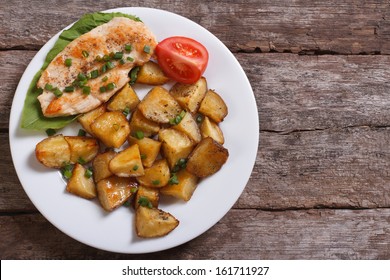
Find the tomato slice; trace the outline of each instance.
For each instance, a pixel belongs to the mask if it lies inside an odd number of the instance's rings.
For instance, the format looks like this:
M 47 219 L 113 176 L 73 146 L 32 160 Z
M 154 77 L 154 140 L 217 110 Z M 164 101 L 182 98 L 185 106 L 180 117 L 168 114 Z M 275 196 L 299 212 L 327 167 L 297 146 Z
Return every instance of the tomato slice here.
M 207 49 L 202 44 L 195 40 L 187 37 L 176 36 L 174 37 L 170 37 L 165 39 L 158 44 L 155 51 L 159 65 L 168 77 L 178 82 L 189 84 L 194 83 L 199 80 L 207 67 L 209 55 Z

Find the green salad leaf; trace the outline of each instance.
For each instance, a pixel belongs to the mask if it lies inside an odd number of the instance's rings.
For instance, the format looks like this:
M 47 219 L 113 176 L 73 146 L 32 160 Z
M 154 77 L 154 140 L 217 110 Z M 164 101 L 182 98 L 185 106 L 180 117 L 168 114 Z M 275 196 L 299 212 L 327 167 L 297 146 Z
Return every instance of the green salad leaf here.
M 58 129 L 62 128 L 76 119 L 78 115 L 64 117 L 48 118 L 43 115 L 40 104 L 37 98 L 42 91 L 43 90 L 37 88 L 36 85 L 42 73 L 56 56 L 59 53 L 72 41 L 82 35 L 90 31 L 94 28 L 108 22 L 115 17 L 126 17 L 136 21 L 141 21 L 138 17 L 118 12 L 112 13 L 105 13 L 97 12 L 95 13 L 87 14 L 85 15 L 68 29 L 63 31 L 53 47 L 48 53 L 42 67 L 35 75 L 28 88 L 22 113 L 21 123 L 21 127 L 25 129 L 43 130 L 50 129 Z

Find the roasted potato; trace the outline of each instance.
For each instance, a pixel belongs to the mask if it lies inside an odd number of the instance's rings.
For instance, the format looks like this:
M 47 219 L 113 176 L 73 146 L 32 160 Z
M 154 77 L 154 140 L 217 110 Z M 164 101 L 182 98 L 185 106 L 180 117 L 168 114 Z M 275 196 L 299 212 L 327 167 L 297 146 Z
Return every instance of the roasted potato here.
M 103 208 L 107 211 L 111 211 L 125 203 L 136 191 L 138 185 L 134 179 L 130 178 L 112 176 L 105 179 L 100 180 L 97 184 L 97 190 L 98 198 Z
M 185 84 L 177 83 L 171 88 L 170 92 L 172 96 L 176 99 L 181 106 L 194 115 L 198 110 L 200 105 L 207 91 L 207 80 L 203 77 L 193 84 Z
M 207 116 L 217 123 L 221 122 L 226 117 L 228 113 L 228 109 L 223 99 L 216 92 L 212 90 L 208 90 L 203 100 L 200 105 L 199 109 L 199 113 L 203 114 L 203 115 Z
M 132 113 L 130 120 L 130 129 L 132 134 L 136 133 L 138 131 L 142 131 L 144 135 L 144 136 L 149 137 L 155 135 L 159 132 L 160 128 L 160 124 L 159 124 L 144 117 L 142 113 L 137 109 Z
M 187 171 L 188 171 L 196 176 L 201 178 L 209 176 L 217 172 L 223 165 L 227 160 L 229 155 L 228 150 L 221 145 L 210 137 L 208 137 L 203 139 L 195 148 L 189 156 L 186 167 Z
M 179 160 L 185 158 L 190 154 L 194 147 L 194 143 L 182 132 L 179 131 L 172 128 L 166 128 L 168 129 L 163 129 L 159 131 L 158 137 L 162 144 L 162 149 L 164 157 L 167 159 L 170 168 L 172 169 Z
M 174 216 L 168 213 L 156 208 L 150 208 L 141 206 L 136 209 L 136 232 L 139 237 L 146 238 L 158 237 L 165 236 L 173 230 L 178 226 L 179 222 Z
M 103 179 L 107 178 L 113 175 L 115 175 L 110 171 L 109 166 L 110 161 L 114 158 L 116 154 L 114 151 L 110 150 L 110 151 L 105 152 L 96 156 L 92 162 L 94 180 L 96 183 Z
M 161 159 L 156 161 L 155 162 L 151 167 L 147 168 L 145 168 L 144 173 L 144 175 L 136 177 L 137 181 L 142 185 L 148 187 L 160 188 L 166 185 L 168 182 L 170 178 L 170 170 L 167 162 L 165 159 Z
M 97 194 L 96 187 L 92 178 L 93 177 L 90 177 L 86 176 L 86 168 L 84 168 L 81 164 L 77 163 L 76 163 L 73 169 L 71 178 L 69 180 L 67 184 L 66 190 L 70 193 L 74 194 L 83 198 L 90 199 L 95 198 Z
M 197 123 L 196 122 L 191 113 L 188 112 L 187 111 L 181 121 L 177 124 L 173 126 L 173 128 L 182 132 L 186 134 L 190 139 L 196 143 L 200 142 L 201 138 L 202 138 L 201 135 L 200 130 Z
M 138 188 L 134 201 L 134 205 L 136 209 L 137 208 L 141 205 L 139 203 L 140 199 L 142 199 L 146 198 L 149 203 L 150 201 L 150 205 L 153 207 L 157 208 L 159 203 L 159 189 L 157 188 L 151 188 L 140 185 Z
M 128 141 L 130 145 L 138 144 L 141 157 L 142 163 L 144 167 L 151 167 L 153 163 L 157 157 L 159 153 L 161 145 L 161 142 L 158 141 L 147 137 L 144 137 L 140 139 L 137 138 L 132 136 L 129 136 Z
M 152 61 L 148 61 L 140 67 L 140 69 L 138 73 L 136 82 L 138 83 L 152 85 L 161 85 L 166 83 L 170 80 L 169 79 L 164 73 L 158 64 Z
M 110 111 L 118 111 L 122 112 L 126 110 L 126 108 L 130 112 L 134 110 L 139 103 L 140 101 L 137 95 L 131 86 L 127 83 L 126 84 L 120 91 L 119 91 L 108 101 L 107 105 L 107 109 Z
M 82 164 L 90 162 L 97 155 L 99 151 L 99 146 L 98 142 L 95 138 L 83 136 L 64 136 L 65 140 L 69 143 L 70 151 L 71 155 L 70 160 L 71 163 L 76 163 L 78 162 Z
M 144 175 L 144 170 L 141 159 L 139 148 L 137 144 L 133 144 L 135 145 L 130 146 L 124 150 L 118 153 L 109 163 L 109 170 L 116 175 L 122 177 L 131 177 Z
M 95 109 L 82 115 L 77 118 L 78 121 L 82 126 L 90 135 L 94 136 L 93 131 L 92 133 L 91 125 L 95 120 L 98 117 L 108 110 L 106 110 L 106 105 L 104 104 Z
M 172 176 L 167 185 L 160 189 L 160 193 L 164 195 L 168 195 L 187 201 L 191 198 L 197 186 L 198 182 L 198 177 L 190 173 L 187 170 L 183 169 L 178 172 Z
M 71 153 L 69 145 L 62 134 L 57 135 L 46 138 L 37 144 L 35 150 L 35 155 L 39 162 L 48 167 L 53 168 L 61 168 L 65 164 L 70 162 L 71 157 Z
M 200 127 L 200 131 L 203 138 L 210 137 L 214 139 L 217 142 L 222 145 L 224 144 L 224 138 L 223 133 L 219 126 L 214 122 L 210 120 L 207 116 L 205 116 Z
M 182 110 L 179 104 L 169 93 L 164 87 L 156 86 L 150 91 L 148 93 L 138 106 L 138 108 L 144 116 L 148 119 L 158 123 L 169 123 L 169 121 L 177 116 Z
M 119 148 L 125 142 L 127 138 L 130 133 L 130 129 L 128 121 L 124 115 L 120 112 L 114 111 L 116 112 L 106 112 L 99 116 L 91 125 L 92 133 L 103 142 L 103 144 L 109 147 Z

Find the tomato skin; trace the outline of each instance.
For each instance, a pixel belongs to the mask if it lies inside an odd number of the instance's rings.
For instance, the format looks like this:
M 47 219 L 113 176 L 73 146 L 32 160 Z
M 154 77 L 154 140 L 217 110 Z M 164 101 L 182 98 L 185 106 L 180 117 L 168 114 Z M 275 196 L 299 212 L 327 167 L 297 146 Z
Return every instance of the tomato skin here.
M 173 36 L 165 39 L 158 44 L 155 51 L 159 65 L 168 77 L 178 82 L 183 83 L 190 84 L 194 83 L 200 79 L 207 67 L 209 55 L 207 49 L 202 44 L 195 40 L 190 38 L 179 36 Z

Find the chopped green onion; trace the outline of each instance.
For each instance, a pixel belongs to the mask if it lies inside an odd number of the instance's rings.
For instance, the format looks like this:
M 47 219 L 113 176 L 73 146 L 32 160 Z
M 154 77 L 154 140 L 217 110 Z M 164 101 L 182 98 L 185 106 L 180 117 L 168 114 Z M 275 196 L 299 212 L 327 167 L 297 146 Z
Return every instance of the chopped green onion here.
M 125 47 L 125 51 L 127 52 L 131 52 L 132 48 L 132 45 L 128 44 L 126 44 Z
M 150 46 L 149 45 L 145 45 L 143 49 L 144 52 L 149 54 L 150 52 Z
M 92 89 L 88 86 L 84 86 L 83 89 L 83 94 L 88 95 L 90 94 L 91 90 Z
M 64 178 L 69 180 L 71 178 L 73 169 L 73 165 L 72 165 L 69 163 L 64 163 L 63 168 L 62 166 L 61 172 Z
M 131 202 L 128 200 L 126 200 L 123 204 L 124 207 L 128 207 L 131 206 Z
M 65 87 L 64 91 L 67 92 L 73 92 L 74 90 L 74 86 L 68 86 L 66 87 Z
M 113 90 L 116 86 L 116 84 L 112 82 L 108 84 L 107 84 L 106 88 L 108 89 L 106 90 Z
M 107 64 L 105 64 L 108 69 L 112 69 L 116 66 L 115 65 L 113 62 L 109 61 L 107 62 L 105 63 Z
M 45 86 L 45 90 L 51 91 L 53 88 L 53 86 L 52 85 L 47 83 Z
M 64 60 L 66 61 L 64 62 L 65 66 L 70 67 L 72 64 L 72 59 L 68 58 Z
M 103 93 L 107 91 L 106 87 L 105 86 L 101 86 L 100 89 L 99 89 L 101 93 Z
M 154 185 L 159 185 L 160 184 L 160 180 L 153 180 L 152 183 Z
M 86 85 L 88 81 L 87 79 L 86 79 L 82 81 L 78 81 L 77 85 L 80 87 L 82 87 Z
M 60 89 L 56 88 L 54 90 L 53 88 L 53 93 L 57 98 L 61 97 L 63 93 L 62 92 Z
M 113 126 L 114 130 L 118 131 L 120 127 L 119 124 L 115 123 L 111 126 Z
M 138 189 L 137 187 L 132 187 L 130 190 L 131 193 L 135 193 Z
M 86 131 L 82 129 L 79 129 L 78 134 L 78 136 L 86 136 Z
M 136 67 L 135 67 L 131 70 L 129 74 L 130 78 L 130 85 L 134 84 L 136 82 L 138 73 L 140 69 L 140 67 L 138 66 Z
M 103 73 L 107 72 L 107 67 L 105 63 L 101 68 L 101 72 Z
M 102 81 L 105 82 L 108 80 L 108 77 L 106 76 L 102 78 Z
M 93 173 L 91 166 L 90 168 L 86 169 L 84 176 L 89 179 L 90 178 L 92 177 Z
M 86 76 L 87 79 L 91 79 L 91 73 L 87 73 Z
M 82 54 L 85 58 L 89 57 L 89 53 L 87 51 L 84 50 L 83 49 Z
M 77 161 L 79 164 L 85 164 L 86 162 L 86 160 L 84 158 L 80 157 L 79 157 Z
M 136 138 L 140 140 L 144 138 L 144 134 L 143 131 L 136 131 L 135 134 Z
M 49 136 L 52 136 L 56 134 L 56 130 L 54 129 L 49 128 L 49 129 L 46 130 L 46 134 Z
M 134 61 L 134 58 L 133 58 L 129 56 L 130 57 L 125 58 L 129 61 L 132 62 Z
M 134 165 L 132 169 L 134 170 L 132 171 L 134 171 L 138 170 L 139 166 L 138 165 Z
M 98 77 L 99 75 L 99 71 L 98 70 L 94 70 L 90 72 L 91 78 L 94 79 Z
M 153 206 L 152 204 L 147 197 L 141 196 L 138 201 L 138 205 L 139 204 L 144 207 L 152 208 Z
M 202 115 L 198 115 L 196 118 L 196 122 L 199 123 L 201 123 L 203 121 L 204 117 Z
M 107 62 L 108 61 L 110 60 L 110 56 L 108 55 L 104 55 L 103 58 L 103 60 Z
M 169 180 L 169 184 L 174 185 L 175 183 L 175 185 L 179 184 L 179 181 L 176 174 L 174 173 L 173 172 Z
M 172 170 L 173 172 L 174 173 L 175 173 L 182 169 L 186 168 L 187 163 L 187 159 L 183 158 L 182 158 L 178 160 L 174 166 Z
M 146 159 L 147 157 L 147 155 L 146 154 L 142 154 L 140 155 L 141 159 Z
M 186 113 L 184 110 L 182 111 L 181 112 L 181 113 L 174 118 L 169 120 L 170 124 L 173 125 L 177 125 L 181 122 L 184 117 Z
M 83 81 L 87 80 L 86 74 L 85 76 L 83 73 L 79 73 L 77 77 L 79 81 Z
M 123 56 L 123 52 L 116 52 L 113 57 L 113 58 L 119 60 L 120 58 L 121 60 Z
M 122 113 L 126 116 L 128 116 L 130 112 L 130 108 L 126 107 L 123 111 Z
M 103 60 L 102 56 L 98 55 L 95 57 L 95 61 L 100 62 Z
M 126 64 L 125 63 L 125 61 L 122 57 L 122 59 L 120 59 L 119 63 L 122 65 Z

